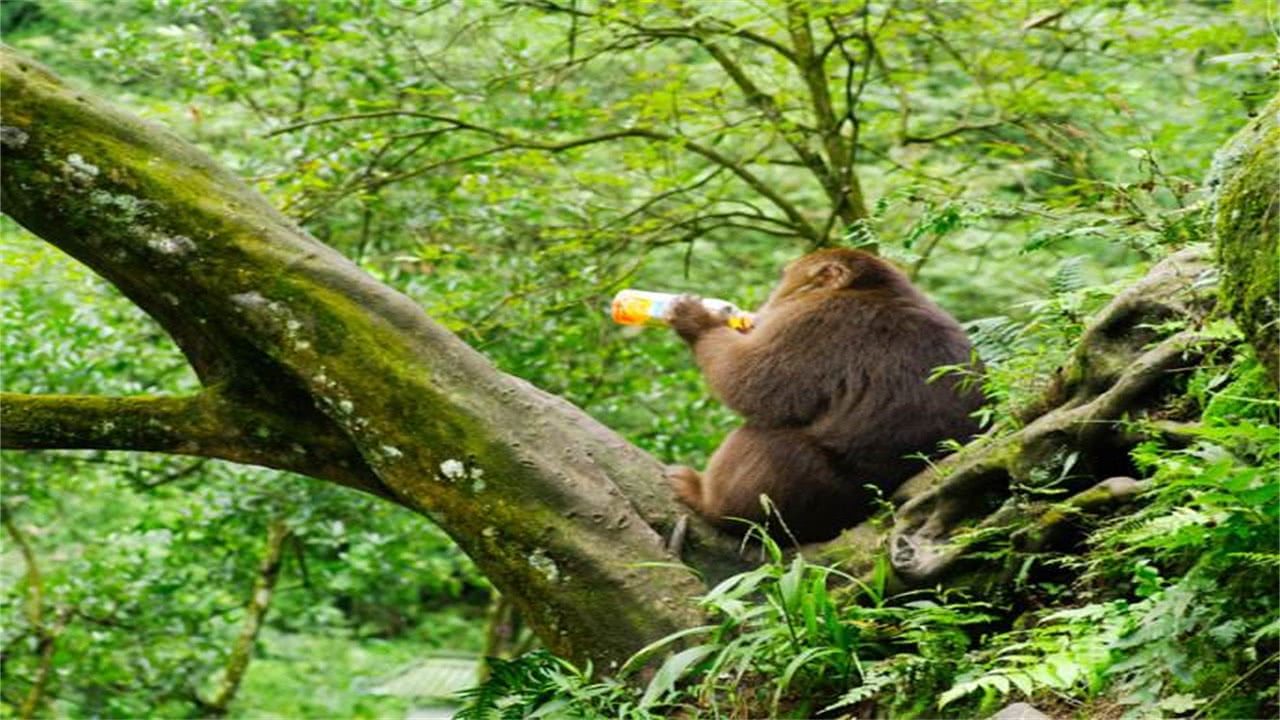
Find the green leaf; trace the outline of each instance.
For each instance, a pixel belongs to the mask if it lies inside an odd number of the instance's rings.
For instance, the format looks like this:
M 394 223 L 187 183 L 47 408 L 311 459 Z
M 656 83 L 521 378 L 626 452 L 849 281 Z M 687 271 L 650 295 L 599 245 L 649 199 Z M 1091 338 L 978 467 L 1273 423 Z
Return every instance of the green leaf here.
M 1008 672 L 1006 676 L 1011 683 L 1024 695 L 1029 697 L 1034 692 L 1035 684 L 1031 677 L 1026 673 L 1018 671 Z
M 686 649 L 668 658 L 653 677 L 640 701 L 640 707 L 646 709 L 652 706 L 673 689 L 676 683 L 691 667 L 716 651 L 717 647 L 713 645 L 703 645 Z
M 1181 714 L 1188 713 L 1195 709 L 1205 702 L 1203 699 L 1190 694 L 1183 693 L 1173 695 L 1162 699 L 1159 703 L 1160 708 L 1174 714 Z
M 684 638 L 718 629 L 719 625 L 704 625 L 681 630 L 658 639 L 638 650 L 630 657 L 618 672 L 619 675 L 626 675 L 644 663 L 655 652 L 660 649 Z
M 778 679 L 772 702 L 773 715 L 777 716 L 779 703 L 792 681 L 796 673 L 808 662 L 821 658 L 837 654 L 838 650 L 828 647 L 813 647 L 805 650 L 790 661 L 782 674 Z
M 789 614 L 797 608 L 802 580 L 806 566 L 803 558 L 797 556 L 792 562 L 788 570 L 780 579 L 778 585 L 784 612 Z

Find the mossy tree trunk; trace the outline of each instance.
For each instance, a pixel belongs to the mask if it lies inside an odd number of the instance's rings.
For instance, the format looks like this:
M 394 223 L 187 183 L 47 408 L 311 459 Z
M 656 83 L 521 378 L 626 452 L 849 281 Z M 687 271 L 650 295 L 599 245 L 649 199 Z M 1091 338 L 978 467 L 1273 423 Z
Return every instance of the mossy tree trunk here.
M 1280 388 L 1280 257 L 1278 243 L 1280 236 L 1280 96 L 1277 96 L 1217 154 L 1210 183 L 1216 193 L 1212 223 L 1223 278 L 1221 296 L 1225 308 L 1235 317 L 1269 372 L 1273 385 Z
M 697 622 L 692 598 L 704 588 L 664 547 L 664 535 L 677 521 L 678 509 L 666 491 L 660 464 L 562 400 L 496 370 L 485 358 L 426 317 L 419 307 L 298 228 L 237 179 L 174 135 L 74 90 L 40 65 L 5 49 L 0 55 L 0 142 L 4 143 L 3 212 L 98 272 L 165 328 L 193 366 L 204 389 L 193 397 L 85 397 L 4 395 L 4 447 L 145 450 L 222 458 L 284 469 L 358 488 L 429 516 L 451 535 L 557 653 L 606 668 L 653 639 Z M 734 556 L 713 533 L 695 523 L 684 561 L 716 575 Z

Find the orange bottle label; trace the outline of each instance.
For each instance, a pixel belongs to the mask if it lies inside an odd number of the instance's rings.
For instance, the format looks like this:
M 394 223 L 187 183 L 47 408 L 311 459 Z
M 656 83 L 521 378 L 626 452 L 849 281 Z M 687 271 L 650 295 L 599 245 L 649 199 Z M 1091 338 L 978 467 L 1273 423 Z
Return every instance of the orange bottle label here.
M 663 320 L 666 308 L 670 305 L 670 299 L 663 303 L 658 293 L 649 293 L 641 291 L 622 291 L 613 299 L 611 307 L 613 320 L 619 324 L 634 325 L 661 325 L 665 324 Z
M 665 319 L 670 306 L 680 295 L 627 289 L 619 292 L 613 299 L 611 305 L 611 317 L 617 323 L 627 325 L 663 326 L 668 324 Z M 739 310 L 729 302 L 712 298 L 703 299 L 704 304 L 711 312 L 722 312 L 726 308 L 730 310 L 727 324 L 734 329 L 744 333 L 750 330 L 754 323 L 754 314 Z

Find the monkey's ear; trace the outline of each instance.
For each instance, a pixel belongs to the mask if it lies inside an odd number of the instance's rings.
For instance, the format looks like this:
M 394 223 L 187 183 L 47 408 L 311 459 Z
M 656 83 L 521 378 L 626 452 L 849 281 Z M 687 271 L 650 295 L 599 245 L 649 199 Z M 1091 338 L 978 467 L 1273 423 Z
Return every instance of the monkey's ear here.
M 828 261 L 820 264 L 813 272 L 811 282 L 815 285 L 829 289 L 836 289 L 849 286 L 853 278 L 853 269 L 845 263 L 837 261 Z

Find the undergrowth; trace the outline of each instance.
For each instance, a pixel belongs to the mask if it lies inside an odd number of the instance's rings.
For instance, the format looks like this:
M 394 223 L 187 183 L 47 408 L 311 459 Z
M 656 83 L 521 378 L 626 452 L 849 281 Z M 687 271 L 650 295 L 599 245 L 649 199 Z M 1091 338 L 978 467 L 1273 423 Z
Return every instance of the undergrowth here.
M 886 596 L 886 566 L 865 580 L 785 554 L 767 537 L 762 542 L 770 562 L 721 583 L 700 600 L 710 623 L 677 633 L 642 651 L 615 677 L 600 679 L 542 651 L 494 664 L 490 681 L 468 693 L 461 718 L 574 717 L 646 718 L 675 717 L 984 717 L 1010 701 L 1027 700 L 1059 717 L 1276 717 L 1280 622 L 1277 617 L 1280 438 L 1277 400 L 1253 354 L 1241 351 L 1222 365 L 1204 364 L 1187 383 L 1187 400 L 1200 408 L 1201 422 L 1187 428 L 1178 447 L 1146 441 L 1131 453 L 1149 488 L 1127 513 L 1095 525 L 1080 553 L 1036 559 L 1073 578 L 1066 587 L 1032 579 L 987 604 L 951 592 Z

